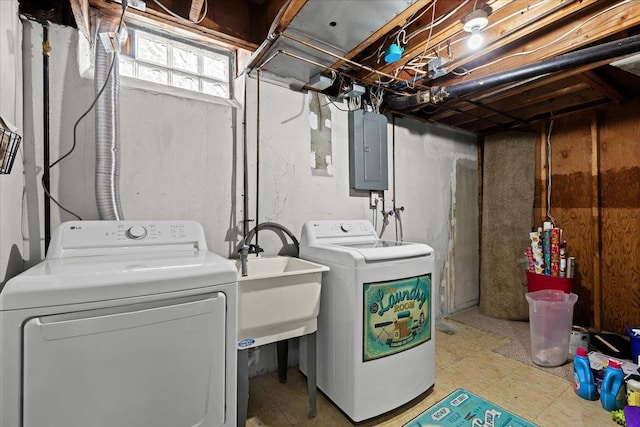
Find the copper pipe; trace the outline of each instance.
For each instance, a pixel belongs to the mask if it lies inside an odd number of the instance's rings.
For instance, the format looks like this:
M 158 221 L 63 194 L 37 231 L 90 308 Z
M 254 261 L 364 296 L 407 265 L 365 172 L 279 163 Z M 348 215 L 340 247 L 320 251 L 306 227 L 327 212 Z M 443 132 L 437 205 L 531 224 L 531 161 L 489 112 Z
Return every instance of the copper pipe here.
M 363 64 L 358 63 L 349 59 L 343 57 L 304 41 L 289 35 L 285 33 L 281 33 L 281 36 L 289 39 L 304 46 L 309 47 L 318 51 L 324 54 L 331 56 L 335 58 L 346 62 L 359 68 L 378 75 L 395 80 L 397 80 L 408 84 L 409 82 L 405 81 L 394 76 L 377 70 Z M 419 85 L 412 82 L 414 86 L 426 89 L 430 87 Z M 330 67 L 322 66 L 328 69 L 332 69 Z
M 270 62 L 277 56 L 281 54 L 288 56 L 293 58 L 319 67 L 328 69 L 336 73 L 351 79 L 355 78 L 353 76 L 339 70 L 334 70 L 329 68 L 324 65 L 317 62 L 289 52 L 279 49 L 257 68 L 260 70 Z M 385 91 L 399 95 L 406 95 L 406 93 L 398 91 L 382 86 Z M 307 89 L 318 92 L 322 91 L 312 88 Z M 402 82 L 409 83 L 401 79 L 395 79 Z

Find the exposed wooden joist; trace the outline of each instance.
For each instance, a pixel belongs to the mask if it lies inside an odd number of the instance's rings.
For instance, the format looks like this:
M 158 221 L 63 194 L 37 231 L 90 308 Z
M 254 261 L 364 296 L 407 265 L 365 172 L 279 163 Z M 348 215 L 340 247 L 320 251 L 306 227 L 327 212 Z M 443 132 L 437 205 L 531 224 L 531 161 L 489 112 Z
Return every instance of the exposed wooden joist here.
M 538 78 L 503 86 L 487 92 L 472 97 L 473 100 L 485 103 L 492 103 L 496 101 L 514 96 L 514 94 L 534 91 L 539 88 L 544 88 L 541 90 L 546 90 L 545 87 L 551 85 L 556 82 L 566 79 L 570 77 L 577 76 L 587 71 L 607 64 L 609 60 L 603 60 L 572 69 L 562 71 L 543 78 Z M 443 113 L 429 117 L 433 120 L 440 120 L 451 114 L 444 111 Z M 472 107 L 467 106 L 461 108 L 464 110 Z M 458 103 L 463 104 L 462 100 Z
M 571 0 L 561 2 L 515 1 L 490 16 L 490 24 L 483 32 L 487 44 L 478 51 L 472 51 L 463 43 L 453 42 L 450 48 L 450 61 L 445 64 L 448 70 L 453 70 L 459 67 L 463 67 L 476 62 L 483 57 L 492 57 L 493 53 L 503 56 L 503 50 L 512 45 L 550 26 L 569 19 L 581 13 L 598 2 L 602 5 L 608 0 L 588 0 L 582 1 Z M 520 48 L 516 53 L 520 56 L 523 50 L 532 48 L 530 39 L 524 49 Z M 477 70 L 474 75 L 474 79 L 487 74 Z M 458 40 L 466 40 L 468 34 L 464 33 Z M 439 54 L 445 54 L 440 48 Z
M 407 43 L 401 59 L 396 62 L 376 67 L 380 71 L 391 74 L 397 69 L 405 66 L 407 62 L 426 53 L 430 53 L 433 47 L 441 43 L 445 43 L 449 38 L 462 31 L 463 26 L 462 19 L 472 11 L 474 6 L 474 2 L 467 2 L 462 8 L 445 20 L 432 31 L 424 31 L 425 27 L 430 24 L 433 13 L 427 13 L 406 28 L 408 37 L 415 33 L 415 34 Z M 448 2 L 437 2 L 435 5 L 435 17 L 437 18 L 448 14 L 454 7 L 456 3 Z M 360 80 L 372 83 L 379 77 L 374 74 L 365 72 L 361 72 L 357 76 Z M 365 65 L 375 66 L 378 58 L 372 58 Z M 478 1 L 476 7 L 480 8 L 488 2 L 485 1 Z M 365 53 L 369 55 L 371 51 Z M 374 45 L 373 48 L 378 49 Z
M 204 0 L 192 0 L 191 3 L 189 14 L 189 19 L 194 22 L 196 22 L 201 18 L 203 6 L 204 6 Z
M 507 111 L 516 116 L 521 117 L 528 117 L 538 115 L 538 113 L 535 109 L 542 111 L 547 109 L 555 99 L 568 99 L 573 95 L 579 94 L 590 90 L 594 93 L 600 93 L 594 91 L 589 85 L 583 82 L 577 82 L 576 84 L 564 86 L 552 91 L 548 90 L 544 87 L 538 88 L 541 90 L 530 93 L 524 93 L 520 92 L 508 98 L 495 103 L 483 103 L 486 105 L 500 111 Z M 456 126 L 462 126 L 470 121 L 464 117 L 450 117 L 454 121 L 449 121 L 450 124 Z M 485 111 L 485 115 L 489 117 L 497 115 L 494 113 L 490 113 Z M 481 111 L 476 108 L 468 108 L 464 111 Z M 576 99 L 576 103 L 584 103 L 584 99 Z M 523 108 L 513 108 L 514 105 L 518 105 L 523 106 Z M 527 109 L 527 113 L 521 113 L 524 107 Z M 533 114 L 530 110 L 534 110 Z
M 304 6 L 307 2 L 307 0 L 289 0 L 286 4 L 280 11 L 274 23 L 269 32 L 270 33 L 278 32 L 282 32 L 291 22 Z
M 604 95 L 612 101 L 617 102 L 621 102 L 627 98 L 622 94 L 622 93 L 591 70 L 590 70 L 578 75 L 582 80 L 592 86 L 593 88 L 598 90 Z
M 87 40 L 91 40 L 90 31 L 89 1 L 90 0 L 70 0 L 70 3 L 75 20 L 79 31 L 84 35 Z
M 588 16 L 581 15 L 581 19 L 586 23 L 576 30 L 577 24 L 573 20 L 557 23 L 552 28 L 548 28 L 543 32 L 536 33 L 536 37 L 528 41 L 526 45 L 519 45 L 501 53 L 502 59 L 490 65 L 474 70 L 470 76 L 454 80 L 457 82 L 481 77 L 527 64 L 536 62 L 563 54 L 586 46 L 624 31 L 640 24 L 640 2 L 635 1 L 623 4 L 606 12 L 602 10 L 607 2 L 603 0 L 602 5 L 595 14 L 593 10 Z M 438 84 L 446 84 L 454 79 L 450 78 Z M 589 10 L 593 9 L 596 5 L 592 5 Z M 597 5 L 601 5 L 600 0 Z
M 207 27 L 190 22 L 186 19 L 179 19 L 167 14 L 148 8 L 143 12 L 137 10 L 132 8 L 128 8 L 125 16 L 128 21 L 140 25 L 158 27 L 164 29 L 169 32 L 203 43 L 209 44 L 214 43 L 232 49 L 240 48 L 252 51 L 256 49 L 258 46 L 244 38 L 228 34 L 228 31 L 224 31 L 220 26 L 212 22 Z M 89 5 L 106 13 L 119 15 L 122 10 L 120 4 L 104 0 L 89 0 Z
M 417 0 L 402 12 L 397 15 L 394 19 L 390 21 L 377 31 L 372 34 L 344 56 L 347 59 L 352 59 L 374 43 L 382 38 L 395 28 L 404 26 L 409 19 L 424 8 L 434 0 Z M 336 69 L 343 65 L 345 61 L 338 61 L 332 65 L 331 69 Z

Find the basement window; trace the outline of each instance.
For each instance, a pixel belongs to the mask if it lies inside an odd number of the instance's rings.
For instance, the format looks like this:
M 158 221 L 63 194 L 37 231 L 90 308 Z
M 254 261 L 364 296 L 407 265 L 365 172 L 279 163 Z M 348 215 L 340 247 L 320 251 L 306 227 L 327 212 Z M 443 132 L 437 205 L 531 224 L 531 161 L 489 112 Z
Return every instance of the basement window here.
M 121 53 L 119 67 L 120 75 L 144 81 L 225 99 L 231 99 L 231 90 L 230 81 L 232 52 L 217 50 L 199 45 L 188 44 L 137 29 L 129 28 L 129 40 Z

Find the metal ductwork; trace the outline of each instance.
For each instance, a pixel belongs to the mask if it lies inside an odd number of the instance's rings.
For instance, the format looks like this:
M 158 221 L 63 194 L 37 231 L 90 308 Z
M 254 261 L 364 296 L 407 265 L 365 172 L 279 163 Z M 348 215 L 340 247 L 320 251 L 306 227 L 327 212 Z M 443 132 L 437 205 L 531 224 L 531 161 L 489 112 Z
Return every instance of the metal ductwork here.
M 546 60 L 476 79 L 446 87 L 435 86 L 429 89 L 408 96 L 396 95 L 390 95 L 385 98 L 386 105 L 391 109 L 400 111 L 429 103 L 436 104 L 452 98 L 466 95 L 480 89 L 485 90 L 494 88 L 502 85 L 567 69 L 631 54 L 640 51 L 640 35 L 630 37 L 571 52 Z
M 124 220 L 120 201 L 119 182 L 120 161 L 119 132 L 119 68 L 118 53 L 108 53 L 98 37 L 96 41 L 95 58 L 95 89 L 97 98 L 95 114 L 96 150 L 95 181 L 95 189 L 99 220 Z M 118 17 L 104 16 L 100 21 L 97 33 L 110 32 L 117 32 L 119 21 Z M 100 93 L 104 85 L 104 91 Z

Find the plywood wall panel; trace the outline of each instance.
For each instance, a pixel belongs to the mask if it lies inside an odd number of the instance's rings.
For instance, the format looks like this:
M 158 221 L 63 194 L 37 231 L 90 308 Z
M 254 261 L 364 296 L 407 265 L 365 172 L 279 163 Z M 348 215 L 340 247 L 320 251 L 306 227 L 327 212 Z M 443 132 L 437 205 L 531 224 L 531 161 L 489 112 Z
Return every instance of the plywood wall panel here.
M 574 323 L 587 326 L 592 326 L 594 301 L 593 264 L 594 255 L 592 241 L 591 214 L 592 197 L 591 190 L 591 122 L 588 116 L 575 116 L 573 117 L 554 121 L 550 139 L 551 143 L 551 186 L 547 185 L 547 192 L 551 194 L 550 212 L 557 226 L 563 229 L 563 239 L 567 241 L 568 255 L 576 258 L 576 284 L 574 291 L 579 297 L 574 310 Z
M 600 158 L 601 210 L 602 295 L 602 314 L 603 326 L 610 330 L 622 333 L 626 327 L 640 324 L 640 121 L 638 117 L 640 101 L 636 101 L 624 105 L 613 107 L 601 113 L 599 130 L 601 143 Z

